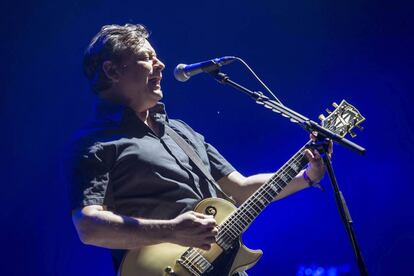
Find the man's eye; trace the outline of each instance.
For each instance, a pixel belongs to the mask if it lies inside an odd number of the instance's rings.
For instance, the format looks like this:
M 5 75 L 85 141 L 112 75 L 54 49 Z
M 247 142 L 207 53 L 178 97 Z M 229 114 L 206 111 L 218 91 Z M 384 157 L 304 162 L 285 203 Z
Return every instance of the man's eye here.
M 150 57 L 149 55 L 141 55 L 137 57 L 138 60 L 143 61 L 147 61 L 151 58 Z
M 137 58 L 141 61 L 149 61 L 154 59 L 155 57 L 156 56 L 150 53 L 146 54 L 143 54 Z

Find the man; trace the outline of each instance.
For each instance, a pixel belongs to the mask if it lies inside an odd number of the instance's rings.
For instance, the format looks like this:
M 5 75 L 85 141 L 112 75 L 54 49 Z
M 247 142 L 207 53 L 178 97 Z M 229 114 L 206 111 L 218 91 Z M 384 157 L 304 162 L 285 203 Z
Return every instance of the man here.
M 170 136 L 165 133 L 165 124 L 171 126 L 192 146 L 223 191 L 233 197 L 237 204 L 241 204 L 256 190 L 270 178 L 271 174 L 261 174 L 245 177 L 234 169 L 214 147 L 204 141 L 203 137 L 181 121 L 167 119 L 163 105 L 159 103 L 163 95 L 161 88 L 162 71 L 166 67 L 158 58 L 155 51 L 147 39 L 148 33 L 144 26 L 127 24 L 123 26 L 113 25 L 104 26 L 92 40 L 85 53 L 84 66 L 85 72 L 99 100 L 96 111 L 96 118 L 89 127 L 83 130 L 72 146 L 70 159 L 72 166 L 68 169 L 70 178 L 73 221 L 82 243 L 113 249 L 127 250 L 164 242 L 168 242 L 190 247 L 197 247 L 207 250 L 215 240 L 217 228 L 213 217 L 191 211 L 195 204 L 203 198 L 222 196 L 204 176 Z M 310 186 L 311 180 L 318 183 L 324 174 L 324 167 L 318 152 L 305 151 L 310 162 L 304 178 L 303 171 L 296 176 L 278 198 L 285 196 Z M 118 266 L 122 255 L 114 254 Z

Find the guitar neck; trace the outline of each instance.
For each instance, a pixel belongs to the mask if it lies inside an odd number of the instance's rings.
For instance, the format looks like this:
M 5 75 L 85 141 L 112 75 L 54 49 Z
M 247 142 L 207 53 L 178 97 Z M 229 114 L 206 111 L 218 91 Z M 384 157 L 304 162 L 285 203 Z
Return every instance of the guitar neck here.
M 220 232 L 218 240 L 226 241 L 233 240 L 239 237 L 247 228 L 256 217 L 274 200 L 277 195 L 281 193 L 291 180 L 307 165 L 308 161 L 303 152 L 310 141 L 304 146 L 278 170 L 274 175 L 253 194 L 220 226 Z

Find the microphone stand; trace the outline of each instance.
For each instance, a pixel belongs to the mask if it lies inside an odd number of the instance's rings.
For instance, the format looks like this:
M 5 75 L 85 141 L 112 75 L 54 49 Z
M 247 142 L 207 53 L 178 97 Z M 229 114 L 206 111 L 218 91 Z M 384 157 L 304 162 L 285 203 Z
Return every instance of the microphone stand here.
M 311 147 L 316 148 L 321 154 L 324 163 L 327 170 L 332 187 L 334 191 L 335 199 L 338 210 L 347 232 L 350 241 L 352 245 L 358 267 L 361 276 L 367 276 L 368 272 L 353 228 L 353 221 L 352 219 L 344 197 L 339 187 L 329 155 L 327 153 L 328 151 L 329 139 L 360 154 L 365 154 L 366 149 L 354 143 L 347 139 L 336 134 L 329 130 L 322 127 L 317 123 L 297 112 L 275 101 L 271 100 L 260 91 L 252 91 L 241 85 L 233 81 L 225 74 L 217 70 L 210 73 L 219 83 L 230 86 L 246 94 L 255 100 L 255 102 L 285 117 L 289 118 L 291 122 L 297 123 L 310 133 L 314 131 L 318 131 L 318 138 L 316 142 L 312 143 Z

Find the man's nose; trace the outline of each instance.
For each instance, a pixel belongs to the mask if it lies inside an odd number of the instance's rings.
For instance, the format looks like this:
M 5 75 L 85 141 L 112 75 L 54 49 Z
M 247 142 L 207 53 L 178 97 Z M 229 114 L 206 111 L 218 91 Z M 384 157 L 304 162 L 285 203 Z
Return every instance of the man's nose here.
M 154 60 L 154 66 L 161 71 L 164 70 L 165 66 L 165 64 L 159 59 L 157 58 L 159 57 L 155 57 Z

